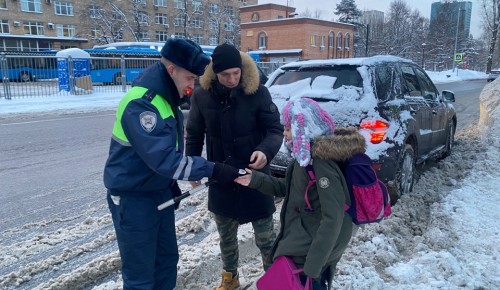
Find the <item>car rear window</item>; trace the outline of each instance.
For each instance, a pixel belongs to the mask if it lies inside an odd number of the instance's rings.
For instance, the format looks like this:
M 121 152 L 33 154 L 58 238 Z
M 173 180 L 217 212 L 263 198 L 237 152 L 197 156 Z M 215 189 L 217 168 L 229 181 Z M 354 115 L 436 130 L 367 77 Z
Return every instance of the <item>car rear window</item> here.
M 309 67 L 299 68 L 286 68 L 281 74 L 276 77 L 271 85 L 283 85 L 292 83 L 304 79 L 311 78 L 311 84 L 317 76 L 323 76 L 336 77 L 337 79 L 333 85 L 333 90 L 345 86 L 349 86 L 362 87 L 362 79 L 357 69 L 357 66 L 348 66 L 344 65 L 342 66 Z

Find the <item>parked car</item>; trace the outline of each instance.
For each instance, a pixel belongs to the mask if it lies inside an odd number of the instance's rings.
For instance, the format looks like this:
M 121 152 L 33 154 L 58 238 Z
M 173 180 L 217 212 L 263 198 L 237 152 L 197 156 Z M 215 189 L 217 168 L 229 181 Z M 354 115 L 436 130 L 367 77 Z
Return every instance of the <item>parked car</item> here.
M 412 61 L 392 56 L 376 56 L 367 58 L 299 61 L 283 65 L 272 74 L 266 84 L 277 106 L 281 110 L 288 99 L 303 96 L 314 99 L 333 116 L 337 127 L 356 126 L 367 140 L 367 153 L 374 162 L 374 167 L 380 179 L 385 182 L 391 194 L 393 204 L 401 195 L 412 191 L 415 172 L 415 166 L 431 158 L 443 157 L 451 154 L 457 121 L 456 113 L 452 102 L 456 101 L 454 93 L 449 91 L 439 92 L 424 70 Z M 291 159 L 281 150 L 271 162 L 271 173 L 276 176 L 283 176 Z
M 488 75 L 487 79 L 487 83 L 488 82 L 494 81 L 500 74 L 500 69 L 493 69 L 493 71 L 492 69 Z

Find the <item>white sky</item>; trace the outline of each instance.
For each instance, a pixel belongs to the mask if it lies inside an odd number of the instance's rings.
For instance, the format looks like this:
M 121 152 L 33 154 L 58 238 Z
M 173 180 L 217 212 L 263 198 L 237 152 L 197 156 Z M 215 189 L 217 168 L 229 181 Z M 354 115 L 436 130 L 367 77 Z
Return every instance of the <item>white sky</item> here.
M 500 289 L 500 231 L 498 226 L 500 203 L 500 177 L 499 164 L 500 130 L 497 126 L 489 126 L 498 122 L 500 111 L 497 106 L 500 102 L 500 79 L 485 86 L 480 98 L 484 107 L 480 114 L 480 125 L 457 132 L 457 139 L 468 139 L 467 145 L 460 141 L 451 155 L 424 173 L 416 184 L 412 193 L 404 196 L 393 209 L 393 214 L 381 223 L 367 226 L 356 233 L 338 266 L 338 273 L 334 283 L 334 289 L 466 289 Z M 198 206 L 191 215 L 177 222 L 177 234 L 188 240 L 191 232 L 204 231 L 210 233 L 205 239 L 191 246 L 183 245 L 180 249 L 178 289 L 212 289 L 218 285 L 220 277 L 220 268 L 217 231 L 206 209 L 206 193 L 192 196 L 181 203 L 180 212 L 187 203 Z M 54 113 L 55 119 L 60 111 L 66 113 L 115 109 L 123 93 L 107 93 L 74 96 L 70 95 L 36 98 L 26 98 L 7 100 L 0 98 L 0 118 L 11 118 L 20 113 L 31 113 L 35 112 Z M 251 227 L 247 224 L 241 227 L 239 233 L 241 256 L 245 257 L 240 266 L 240 280 L 244 289 L 255 289 L 254 282 L 262 274 L 259 256 L 253 243 Z M 35 289 L 67 289 L 68 281 L 89 281 L 98 279 L 101 272 L 111 263 L 116 263 L 117 256 L 116 252 L 100 258 L 40 285 Z M 66 249 L 64 254 L 36 263 L 0 278 L 1 283 L 21 283 L 47 268 L 55 267 L 71 257 L 73 252 L 85 250 L 82 246 Z M 50 247 L 50 241 L 37 244 L 39 239 L 0 248 L 0 266 L 13 259 L 13 253 L 23 252 L 14 259 L 29 259 L 30 251 L 16 251 L 20 248 L 42 251 Z M 84 224 L 78 224 L 67 231 L 62 229 L 56 233 L 40 233 L 40 241 L 55 239 L 76 240 L 80 231 L 88 231 L 105 221 L 110 224 L 109 215 L 97 222 L 90 222 L 90 215 Z M 451 72 L 444 72 L 439 75 L 429 73 L 436 83 L 458 79 L 485 78 L 485 73 L 460 71 L 459 76 L 445 77 Z M 121 289 L 120 278 L 95 286 L 93 290 Z M 180 184 L 183 190 L 189 189 L 187 184 Z
M 307 9 L 311 12 L 318 10 L 323 10 L 322 17 L 328 20 L 337 19 L 337 16 L 332 13 L 336 10 L 336 5 L 342 1 L 340 0 L 317 0 L 313 1 L 309 0 L 288 0 L 288 5 L 296 8 L 299 14 Z M 391 0 L 354 0 L 360 10 L 377 10 L 387 12 L 390 6 Z M 472 2 L 473 11 L 471 21 L 471 33 L 476 39 L 481 35 L 480 26 L 480 9 L 479 0 L 467 0 Z M 406 3 L 413 9 L 418 9 L 425 18 L 430 18 L 431 4 L 435 2 L 440 2 L 437 0 L 424 0 L 412 1 L 406 0 Z M 258 4 L 273 3 L 287 6 L 287 0 L 259 0 Z

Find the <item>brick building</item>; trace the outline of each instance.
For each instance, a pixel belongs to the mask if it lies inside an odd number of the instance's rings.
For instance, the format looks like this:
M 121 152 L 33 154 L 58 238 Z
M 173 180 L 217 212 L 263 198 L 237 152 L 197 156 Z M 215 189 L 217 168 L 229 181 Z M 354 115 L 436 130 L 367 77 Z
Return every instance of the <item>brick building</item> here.
M 276 4 L 263 4 L 240 7 L 241 50 L 251 52 L 250 55 L 259 55 L 260 61 L 281 62 L 287 62 L 302 59 L 320 59 L 349 58 L 353 56 L 353 38 L 355 29 L 354 25 L 336 22 L 296 16 L 295 8 Z
M 239 46 L 239 7 L 243 5 L 252 5 L 257 4 L 258 0 L 115 0 L 111 1 L 95 0 L 0 0 L 0 51 L 12 50 L 25 51 L 56 50 L 73 47 L 88 48 L 96 44 L 100 44 L 119 41 L 156 41 L 163 42 L 172 35 L 189 38 L 200 44 L 209 45 L 216 45 L 223 42 L 231 42 Z

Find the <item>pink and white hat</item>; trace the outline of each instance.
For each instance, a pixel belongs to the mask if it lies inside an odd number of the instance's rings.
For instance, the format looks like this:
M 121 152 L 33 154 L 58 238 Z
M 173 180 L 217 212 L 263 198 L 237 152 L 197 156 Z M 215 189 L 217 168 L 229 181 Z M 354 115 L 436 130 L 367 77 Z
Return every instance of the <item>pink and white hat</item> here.
M 285 140 L 285 145 L 292 155 L 299 163 L 303 167 L 307 166 L 311 160 L 311 155 L 310 151 L 311 147 L 311 140 L 319 136 L 324 135 L 332 134 L 335 128 L 335 124 L 332 116 L 319 106 L 318 103 L 311 99 L 307 98 L 298 98 L 288 101 L 285 105 L 282 111 L 281 120 L 281 124 L 291 128 L 292 138 L 291 142 Z

